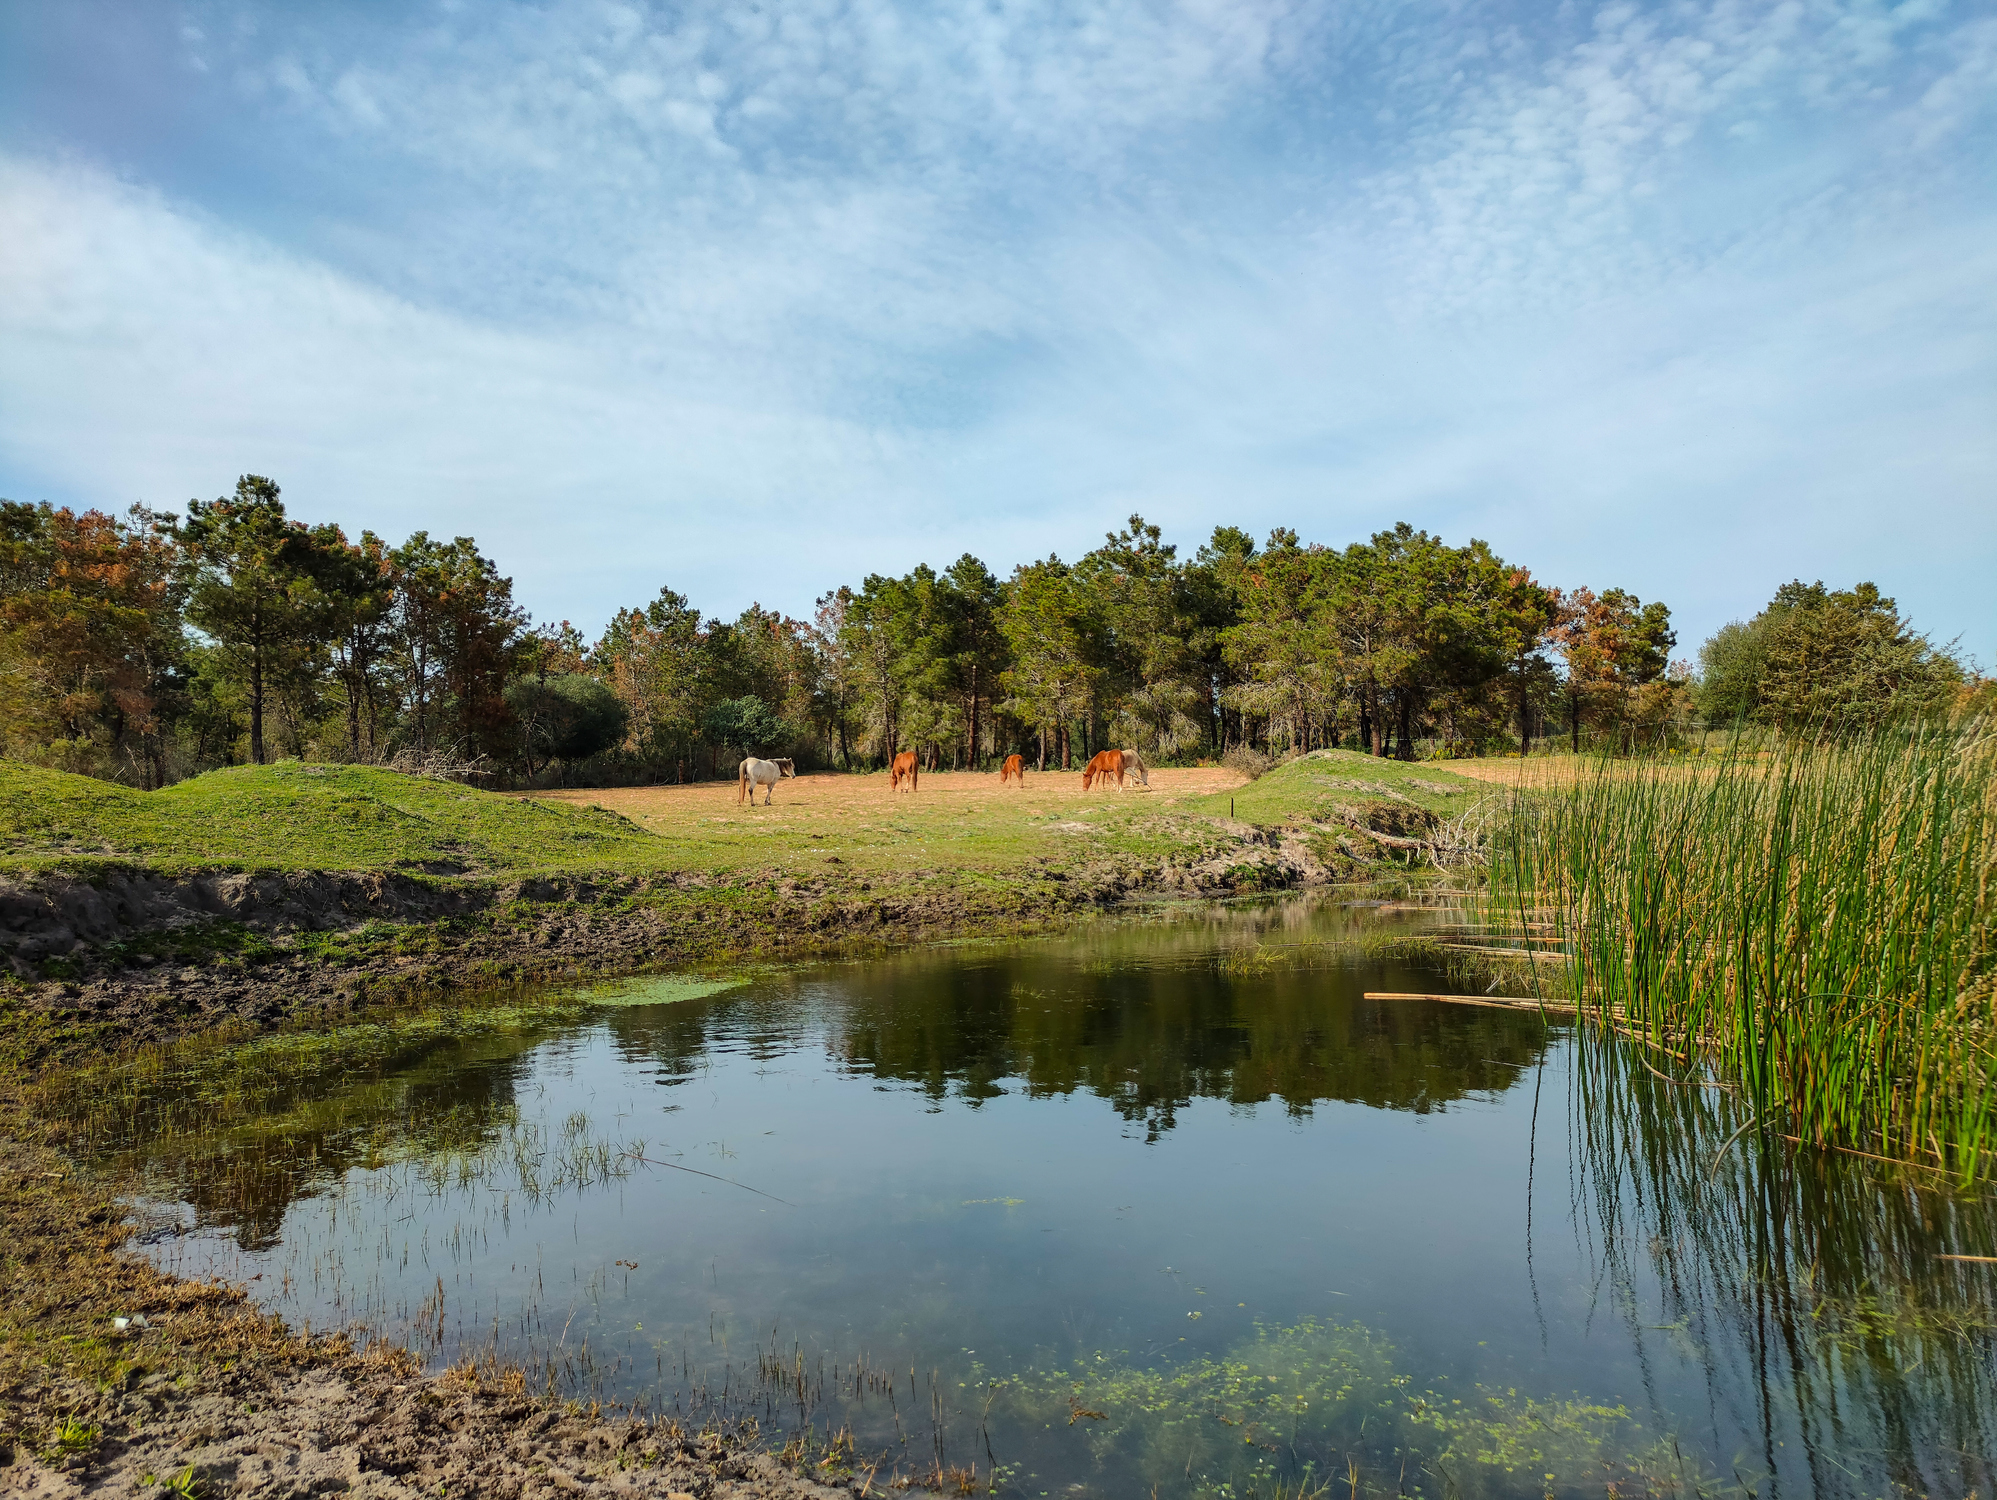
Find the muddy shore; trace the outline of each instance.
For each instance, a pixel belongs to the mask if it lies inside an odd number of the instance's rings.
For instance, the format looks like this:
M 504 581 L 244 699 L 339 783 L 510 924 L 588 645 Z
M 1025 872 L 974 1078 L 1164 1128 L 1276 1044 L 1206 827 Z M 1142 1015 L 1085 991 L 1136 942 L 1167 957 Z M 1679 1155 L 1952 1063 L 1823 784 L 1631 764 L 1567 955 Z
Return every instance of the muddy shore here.
M 817 1453 L 788 1466 L 762 1450 L 754 1424 L 700 1428 L 531 1395 L 522 1373 L 465 1365 L 422 1376 L 410 1354 L 391 1346 L 360 1347 L 348 1336 L 300 1337 L 256 1309 L 240 1287 L 192 1282 L 161 1274 L 125 1249 L 132 1230 L 107 1184 L 77 1177 L 56 1153 L 15 1143 L 0 1144 L 0 1213 L 9 1234 L 0 1274 L 5 1310 L 0 1317 L 0 1494 L 62 1499 L 136 1494 L 283 1497 L 337 1494 L 380 1497 L 588 1494 L 704 1500 L 818 1500 L 893 1487 L 896 1480 L 847 1452 Z
M 80 1043 L 131 1047 L 233 1026 L 254 1029 L 321 1020 L 434 992 L 551 983 L 688 964 L 791 957 L 880 943 L 905 944 L 968 932 L 1023 932 L 1146 896 L 1210 897 L 1323 883 L 1349 871 L 1325 865 L 1304 838 L 1244 828 L 1229 855 L 1197 866 L 1125 856 L 992 877 L 942 873 L 866 879 L 678 875 L 556 876 L 509 880 L 404 872 L 167 875 L 116 868 L 0 880 L 0 970 L 12 978 L 0 1001 L 10 1008 L 14 1060 L 33 1064 Z
M 880 881 L 569 877 L 506 882 L 428 873 L 167 875 L 115 869 L 0 882 L 0 949 L 13 976 L 0 995 L 11 1077 L 0 1091 L 0 1293 L 0 1493 L 50 1497 L 151 1492 L 185 1477 L 201 1495 L 535 1495 L 564 1493 L 758 1500 L 878 1491 L 913 1478 L 853 1467 L 852 1455 L 782 1464 L 744 1430 L 700 1430 L 533 1397 L 517 1373 L 421 1372 L 402 1350 L 357 1347 L 348 1337 L 301 1338 L 257 1311 L 241 1289 L 162 1276 L 125 1249 L 132 1234 L 116 1183 L 90 1177 L 49 1147 L 22 1097 L 38 1072 L 82 1057 L 216 1031 L 242 1034 L 377 1010 L 448 990 L 500 988 L 678 965 L 787 957 L 976 933 L 1026 932 L 1147 895 L 1225 895 L 1251 870 L 1252 889 L 1299 885 L 1327 874 L 1309 855 L 1272 838 L 1211 871 L 1124 859 L 987 880 L 939 876 Z

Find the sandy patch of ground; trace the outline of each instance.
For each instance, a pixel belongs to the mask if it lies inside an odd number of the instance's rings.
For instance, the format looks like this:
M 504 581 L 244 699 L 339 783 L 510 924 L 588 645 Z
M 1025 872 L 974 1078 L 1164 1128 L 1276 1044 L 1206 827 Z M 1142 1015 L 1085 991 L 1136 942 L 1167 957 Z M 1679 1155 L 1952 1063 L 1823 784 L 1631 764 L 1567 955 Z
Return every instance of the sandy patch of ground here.
M 1073 808 L 1150 798 L 1178 799 L 1242 786 L 1245 779 L 1224 767 L 1152 769 L 1149 789 L 1128 784 L 1121 793 L 1114 787 L 1083 790 L 1081 772 L 1028 772 L 1023 783 L 1000 784 L 997 773 L 939 772 L 923 774 L 914 793 L 891 791 L 887 774 L 815 773 L 784 781 L 774 790 L 774 804 L 830 818 L 889 812 L 904 816 L 983 810 Z M 656 829 L 738 811 L 738 790 L 732 782 L 627 788 L 562 790 L 529 794 L 553 800 L 599 805 Z
M 0 1491 L 38 1500 L 140 1495 L 172 1480 L 203 1496 L 308 1497 L 335 1493 L 375 1500 L 464 1495 L 500 1500 L 549 1495 L 595 1495 L 643 1500 L 851 1500 L 850 1461 L 826 1473 L 838 1489 L 803 1478 L 734 1433 L 687 1433 L 673 1423 L 603 1417 L 575 1407 L 467 1385 L 452 1372 L 423 1379 L 364 1373 L 351 1361 L 345 1369 L 312 1369 L 261 1379 L 214 1373 L 178 1380 L 160 1374 L 137 1382 L 130 1392 L 97 1401 L 90 1412 L 100 1436 L 91 1454 L 54 1468 L 26 1454 L 0 1473 Z

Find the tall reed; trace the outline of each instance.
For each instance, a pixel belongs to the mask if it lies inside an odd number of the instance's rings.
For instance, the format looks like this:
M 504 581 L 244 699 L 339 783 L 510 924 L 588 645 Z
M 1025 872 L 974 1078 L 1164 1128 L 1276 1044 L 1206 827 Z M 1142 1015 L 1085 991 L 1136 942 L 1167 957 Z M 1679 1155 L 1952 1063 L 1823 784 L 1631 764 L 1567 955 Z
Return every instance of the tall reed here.
M 1943 1164 L 1966 1179 L 1991 1170 L 1997 1145 L 1997 727 L 1986 720 L 1878 731 L 1853 741 L 1787 744 L 1755 754 L 1737 750 L 1710 761 L 1601 762 L 1564 792 L 1519 791 L 1493 844 L 1488 917 L 1523 931 L 1556 932 L 1573 961 L 1568 982 L 1587 1017 L 1685 1055 L 1714 1062 L 1747 1096 L 1755 1121 L 1815 1142 Z

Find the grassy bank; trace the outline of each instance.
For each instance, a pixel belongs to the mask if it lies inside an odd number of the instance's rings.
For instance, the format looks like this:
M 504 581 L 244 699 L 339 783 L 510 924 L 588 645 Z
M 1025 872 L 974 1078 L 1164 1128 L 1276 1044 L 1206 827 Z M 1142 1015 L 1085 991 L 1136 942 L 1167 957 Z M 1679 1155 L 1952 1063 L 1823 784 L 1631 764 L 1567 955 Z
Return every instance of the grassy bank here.
M 79 1049 L 142 1044 L 226 1026 L 236 1032 L 326 1019 L 443 990 L 481 990 L 690 963 L 726 963 L 842 946 L 1033 929 L 1140 895 L 1216 896 L 1330 882 L 1433 879 L 1429 844 L 1451 809 L 1489 791 L 1441 771 L 1340 756 L 1287 764 L 1249 786 L 1222 768 L 1157 770 L 1148 789 L 1083 788 L 1078 773 L 1028 774 L 1024 788 L 972 773 L 925 776 L 916 795 L 895 795 L 884 776 L 820 775 L 782 782 L 771 805 L 738 804 L 732 784 L 507 796 L 370 768 L 289 763 L 217 772 L 153 794 L 0 760 L 0 1063 L 38 1065 Z
M 990 773 L 936 773 L 923 778 L 917 795 L 895 795 L 879 775 L 816 775 L 782 783 L 771 806 L 738 805 L 733 784 L 612 789 L 511 796 L 364 767 L 286 763 L 218 771 L 152 793 L 0 759 L 0 874 L 122 863 L 160 871 L 405 870 L 502 875 L 546 870 L 691 871 L 718 875 L 750 870 L 995 872 L 1110 853 L 1183 859 L 1219 852 L 1248 829 L 1414 822 L 1453 817 L 1490 789 L 1441 769 L 1331 751 L 1290 763 L 1251 783 L 1221 769 L 1156 770 L 1150 789 L 1084 791 L 1079 773 L 1029 774 L 1023 787 L 1002 788 Z
M 168 872 L 192 869 L 347 870 L 411 868 L 504 870 L 642 861 L 656 840 L 618 816 L 596 809 L 496 796 L 464 786 L 363 767 L 287 764 L 219 770 L 153 793 L 0 759 L 0 869 L 34 870 L 62 862 L 124 861 Z
M 1573 956 L 1573 987 L 1594 1016 L 1682 1054 L 1707 1057 L 1746 1094 L 1758 1125 L 1814 1142 L 1943 1165 L 1967 1179 L 1997 1167 L 1997 737 L 1987 723 L 1877 735 L 1851 744 L 1793 745 L 1759 757 L 1731 756 L 1706 765 L 1605 763 L 1565 790 L 1515 792 L 1492 854 L 1491 918 L 1501 926 L 1559 940 Z

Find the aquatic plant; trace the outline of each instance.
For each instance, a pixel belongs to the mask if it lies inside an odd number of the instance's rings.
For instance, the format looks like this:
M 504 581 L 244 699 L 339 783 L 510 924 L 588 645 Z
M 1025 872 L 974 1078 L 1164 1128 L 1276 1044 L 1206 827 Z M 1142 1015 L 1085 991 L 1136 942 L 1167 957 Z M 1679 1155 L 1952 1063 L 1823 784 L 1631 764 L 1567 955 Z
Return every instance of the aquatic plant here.
M 1735 1093 L 1659 1076 L 1638 1048 L 1586 1031 L 1575 1040 L 1576 1086 L 1568 1093 L 1576 1232 L 1634 1349 L 1651 1348 L 1696 1368 L 1708 1400 L 1709 1452 L 1732 1445 L 1770 1475 L 1764 1493 L 1955 1495 L 1992 1493 L 1997 1463 L 1997 1207 L 1985 1193 L 1963 1193 L 1934 1169 L 1789 1149 L 1779 1141 L 1738 1133 L 1750 1106 Z
M 1713 1063 L 1748 1099 L 1750 1125 L 1821 1144 L 1943 1164 L 1966 1180 L 1990 1169 L 1997 1127 L 1997 726 L 1981 721 L 1906 726 L 1850 740 L 1781 744 L 1763 754 L 1737 749 L 1703 764 L 1675 758 L 1600 764 L 1563 791 L 1519 790 L 1495 839 L 1485 911 L 1495 927 L 1558 936 L 1584 1015 L 1680 1057 Z
M 1308 1493 L 1332 1482 L 1349 1494 L 1477 1495 L 1601 1493 L 1604 1484 L 1676 1474 L 1667 1446 L 1646 1434 L 1625 1409 L 1575 1398 L 1537 1397 L 1479 1384 L 1454 1392 L 1444 1379 L 1420 1387 L 1402 1370 L 1392 1343 L 1358 1323 L 1310 1319 L 1291 1326 L 1258 1326 L 1252 1336 L 1219 1357 L 1147 1365 L 1104 1352 L 1000 1381 L 994 1414 L 1027 1428 L 1063 1435 L 1086 1449 L 1089 1466 L 1123 1490 L 1231 1500 L 1246 1496 Z

